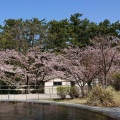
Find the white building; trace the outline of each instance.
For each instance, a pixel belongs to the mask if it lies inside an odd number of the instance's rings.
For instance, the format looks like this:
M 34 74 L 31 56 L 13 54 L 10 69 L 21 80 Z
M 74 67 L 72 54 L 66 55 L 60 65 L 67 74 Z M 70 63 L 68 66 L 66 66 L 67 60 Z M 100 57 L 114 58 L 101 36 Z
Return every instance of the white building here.
M 57 93 L 57 87 L 60 86 L 70 86 L 74 84 L 74 81 L 70 81 L 70 80 L 63 78 L 61 78 L 57 77 L 59 78 L 54 78 L 44 81 L 44 93 L 49 93 L 54 94 L 52 93 Z

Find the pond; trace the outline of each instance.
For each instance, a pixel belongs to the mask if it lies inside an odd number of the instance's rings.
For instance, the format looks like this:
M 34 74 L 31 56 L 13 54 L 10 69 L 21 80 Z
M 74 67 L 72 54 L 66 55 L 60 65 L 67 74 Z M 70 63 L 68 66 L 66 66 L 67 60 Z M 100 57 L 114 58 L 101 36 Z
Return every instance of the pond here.
M 74 107 L 62 105 L 56 104 L 47 103 L 33 102 L 22 102 L 16 101 L 18 102 L 8 101 L 1 101 L 0 104 L 0 120 L 117 120 L 117 119 L 110 117 L 104 114 L 87 110 L 83 109 L 81 109 L 78 107 Z

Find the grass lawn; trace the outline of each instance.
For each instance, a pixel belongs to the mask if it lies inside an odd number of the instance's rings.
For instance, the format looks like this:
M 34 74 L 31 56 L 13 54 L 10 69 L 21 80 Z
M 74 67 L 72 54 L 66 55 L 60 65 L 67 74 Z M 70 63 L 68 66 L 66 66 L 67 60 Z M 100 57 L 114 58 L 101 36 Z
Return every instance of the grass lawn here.
M 58 99 L 52 99 L 52 101 L 61 102 L 69 103 L 80 104 L 86 104 L 87 100 L 86 98 L 78 98 L 72 99 L 68 98 L 64 100 Z

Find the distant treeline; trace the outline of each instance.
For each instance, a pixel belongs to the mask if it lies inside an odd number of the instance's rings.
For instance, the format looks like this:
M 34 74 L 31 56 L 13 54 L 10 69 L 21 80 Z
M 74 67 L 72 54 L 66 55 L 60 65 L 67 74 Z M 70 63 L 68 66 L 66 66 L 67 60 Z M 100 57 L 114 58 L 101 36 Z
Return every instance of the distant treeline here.
M 59 50 L 67 47 L 70 46 L 74 47 L 75 46 L 83 47 L 91 44 L 90 41 L 93 37 L 100 35 L 110 35 L 120 37 L 120 22 L 118 21 L 114 22 L 116 23 L 112 23 L 107 19 L 106 19 L 102 22 L 99 23 L 91 22 L 87 19 L 81 19 L 82 14 L 77 13 L 73 15 L 71 15 L 69 19 L 63 19 L 59 21 L 55 20 L 52 20 L 48 22 L 47 23 L 45 19 L 41 20 L 37 19 L 39 18 L 25 19 L 27 20 L 19 19 L 12 19 L 4 20 L 4 25 L 2 26 L 1 24 L 0 29 L 0 50 L 7 49 L 16 49 L 17 51 L 25 53 L 30 47 L 39 46 L 40 48 L 41 49 L 46 50 L 50 50 L 59 51 Z

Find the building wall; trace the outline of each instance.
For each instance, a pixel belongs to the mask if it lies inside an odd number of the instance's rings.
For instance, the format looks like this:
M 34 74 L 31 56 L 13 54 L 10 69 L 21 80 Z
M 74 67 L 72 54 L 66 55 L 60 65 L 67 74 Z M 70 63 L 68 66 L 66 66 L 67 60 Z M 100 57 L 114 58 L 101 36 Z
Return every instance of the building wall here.
M 57 93 L 57 87 L 60 86 L 61 86 L 61 85 L 54 85 L 54 82 L 58 83 L 56 82 L 62 82 L 62 85 L 63 86 L 71 86 L 71 82 L 68 81 L 64 79 L 56 78 L 45 82 L 44 91 L 44 93 L 51 93 L 52 94 Z

